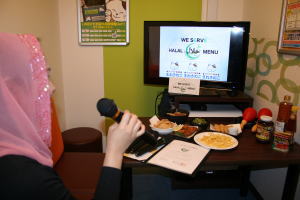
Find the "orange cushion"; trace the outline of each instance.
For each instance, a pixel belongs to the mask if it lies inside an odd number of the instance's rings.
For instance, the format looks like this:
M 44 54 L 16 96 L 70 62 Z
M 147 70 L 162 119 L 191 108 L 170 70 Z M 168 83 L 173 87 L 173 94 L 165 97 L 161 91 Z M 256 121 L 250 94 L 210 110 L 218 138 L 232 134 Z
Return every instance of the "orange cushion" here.
M 50 149 L 52 153 L 53 165 L 57 164 L 56 163 L 60 158 L 64 150 L 64 145 L 63 143 L 61 131 L 58 120 L 55 105 L 53 100 L 51 97 L 51 125 L 52 139 Z

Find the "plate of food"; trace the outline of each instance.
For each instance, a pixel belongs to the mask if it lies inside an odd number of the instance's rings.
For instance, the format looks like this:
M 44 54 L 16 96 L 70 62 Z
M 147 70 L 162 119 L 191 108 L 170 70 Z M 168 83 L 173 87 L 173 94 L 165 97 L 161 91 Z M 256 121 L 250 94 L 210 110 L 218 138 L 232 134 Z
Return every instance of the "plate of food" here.
M 198 126 L 182 125 L 181 128 L 173 132 L 174 135 L 186 138 L 190 138 L 194 136 L 196 132 L 197 134 L 198 130 Z
M 235 136 L 239 135 L 242 131 L 240 125 L 241 124 L 210 124 L 210 130 L 218 132 L 224 133 Z
M 217 150 L 225 150 L 232 149 L 238 146 L 238 142 L 237 139 L 227 134 L 216 132 L 201 132 L 194 137 L 194 141 L 198 144 L 206 148 Z

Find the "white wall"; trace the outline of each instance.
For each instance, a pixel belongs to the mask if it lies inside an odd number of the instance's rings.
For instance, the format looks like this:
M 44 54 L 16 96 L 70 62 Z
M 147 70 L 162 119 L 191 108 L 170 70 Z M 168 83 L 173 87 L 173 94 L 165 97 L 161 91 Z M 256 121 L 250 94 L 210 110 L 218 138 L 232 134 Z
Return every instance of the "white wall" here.
M 75 127 L 86 126 L 97 128 L 99 128 L 99 121 L 102 126 L 104 119 L 100 118 L 99 114 L 96 109 L 96 104 L 99 99 L 104 96 L 103 65 L 103 48 L 98 46 L 81 46 L 78 44 L 77 9 L 76 0 L 59 0 L 60 40 L 63 76 L 64 84 L 65 108 L 66 123 L 65 128 L 67 129 Z
M 244 20 L 249 20 L 253 22 L 251 25 L 251 32 L 253 33 L 253 37 L 262 37 L 277 40 L 279 28 L 281 10 L 282 0 L 243 0 L 244 2 L 243 16 Z
M 51 79 L 55 84 L 57 89 L 54 95 L 56 105 L 59 119 L 63 128 L 65 120 L 64 105 L 63 82 L 62 68 L 61 63 L 59 27 L 58 10 L 58 0 L 49 1 L 33 0 L 19 1 L 21 0 L 0 0 L 0 32 L 23 33 L 29 33 L 33 34 L 39 38 L 47 62 L 51 69 Z
M 241 21 L 243 18 L 243 9 L 244 0 L 202 0 L 202 20 L 205 21 Z

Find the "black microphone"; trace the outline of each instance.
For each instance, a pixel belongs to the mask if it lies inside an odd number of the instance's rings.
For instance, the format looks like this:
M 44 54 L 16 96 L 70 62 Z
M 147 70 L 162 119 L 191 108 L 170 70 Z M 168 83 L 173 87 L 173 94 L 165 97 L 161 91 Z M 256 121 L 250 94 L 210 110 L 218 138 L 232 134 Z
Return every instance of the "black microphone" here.
M 105 98 L 101 98 L 97 103 L 97 109 L 102 116 L 109 117 L 119 123 L 121 121 L 123 114 L 117 107 L 113 100 L 111 99 Z M 142 140 L 151 145 L 156 145 L 157 141 L 157 136 L 154 134 L 146 130 L 145 133 L 140 136 Z

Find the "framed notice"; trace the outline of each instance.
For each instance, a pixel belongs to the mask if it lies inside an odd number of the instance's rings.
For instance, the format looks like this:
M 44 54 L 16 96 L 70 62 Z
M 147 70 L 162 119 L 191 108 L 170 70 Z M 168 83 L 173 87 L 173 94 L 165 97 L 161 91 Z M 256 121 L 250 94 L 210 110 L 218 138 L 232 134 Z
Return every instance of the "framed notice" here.
M 283 0 L 280 28 L 278 42 L 278 52 L 287 54 L 300 55 L 300 0 Z
M 171 93 L 180 94 L 199 95 L 200 85 L 200 79 L 181 78 L 177 78 L 173 77 L 174 78 L 169 78 L 169 83 L 168 92 Z
M 77 0 L 78 10 L 79 41 L 80 45 L 127 45 L 129 42 L 129 0 Z

